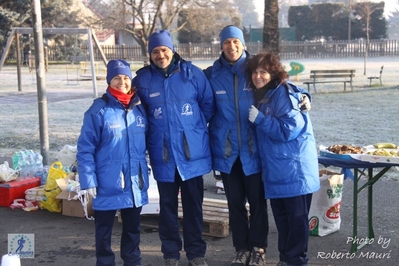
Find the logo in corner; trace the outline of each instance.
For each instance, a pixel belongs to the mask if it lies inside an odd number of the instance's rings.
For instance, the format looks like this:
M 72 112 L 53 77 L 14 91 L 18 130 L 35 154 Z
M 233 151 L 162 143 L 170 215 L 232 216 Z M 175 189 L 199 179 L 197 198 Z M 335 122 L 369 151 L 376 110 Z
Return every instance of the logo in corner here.
M 23 258 L 34 258 L 34 234 L 8 234 L 8 254 L 12 256 L 17 256 L 22 259 Z

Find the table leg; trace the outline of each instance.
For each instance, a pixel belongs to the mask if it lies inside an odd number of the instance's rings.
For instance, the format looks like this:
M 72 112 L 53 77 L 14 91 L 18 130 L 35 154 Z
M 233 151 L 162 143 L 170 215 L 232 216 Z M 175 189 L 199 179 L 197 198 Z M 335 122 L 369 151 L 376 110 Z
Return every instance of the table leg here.
M 372 207 L 373 195 L 373 187 L 374 183 L 378 181 L 391 167 L 389 166 L 384 168 L 379 172 L 375 175 L 373 175 L 373 168 L 368 168 L 368 181 L 359 188 L 359 181 L 360 177 L 365 175 L 364 171 L 360 171 L 358 168 L 354 168 L 354 181 L 353 204 L 353 239 L 351 247 L 351 254 L 356 252 L 369 243 L 372 238 L 373 240 L 375 236 L 373 228 L 373 211 Z M 367 187 L 368 189 L 367 209 L 368 229 L 368 236 L 366 240 L 360 240 L 357 235 L 358 219 L 358 194 Z M 357 243 L 361 242 L 360 245 Z
M 357 250 L 357 225 L 358 219 L 357 221 L 358 215 L 358 205 L 357 207 L 358 199 L 358 169 L 356 168 L 354 168 L 354 178 L 353 197 L 353 232 L 352 236 L 351 253 L 355 253 Z
M 372 184 L 368 186 L 368 238 L 370 239 L 374 239 L 375 235 L 374 236 L 373 223 L 373 184 Z M 373 168 L 369 168 L 368 172 L 369 180 L 373 179 Z

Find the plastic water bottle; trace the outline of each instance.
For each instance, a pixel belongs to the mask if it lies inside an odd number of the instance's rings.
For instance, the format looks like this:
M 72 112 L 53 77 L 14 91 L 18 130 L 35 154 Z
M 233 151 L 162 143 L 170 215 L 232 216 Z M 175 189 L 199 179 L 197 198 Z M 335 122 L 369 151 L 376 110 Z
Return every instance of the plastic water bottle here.
M 26 177 L 27 175 L 27 167 L 28 160 L 27 155 L 25 151 L 21 151 L 21 155 L 18 161 L 18 166 L 20 170 L 20 177 Z
M 35 153 L 34 154 L 34 172 L 36 172 L 42 170 L 43 166 L 43 158 L 41 154 L 37 152 Z
M 37 172 L 42 171 L 43 167 L 43 158 L 41 154 L 40 153 L 36 153 L 32 150 L 23 150 L 14 153 L 12 158 L 13 162 L 13 169 L 15 170 L 19 169 L 19 176 L 22 177 L 29 178 L 35 176 Z
M 41 180 L 41 185 L 45 185 L 47 180 L 48 175 L 49 167 L 47 164 L 46 166 L 42 166 L 41 168 L 36 171 L 35 176 L 35 177 L 39 177 Z
M 39 168 L 42 168 L 43 166 L 43 156 L 39 153 L 37 152 L 35 155 L 36 166 Z
M 35 154 L 32 149 L 27 152 L 28 161 L 27 174 L 28 177 L 33 177 L 36 171 L 36 163 Z
M 12 163 L 13 163 L 12 167 L 15 171 L 16 169 L 19 165 L 19 161 L 21 156 L 21 152 L 19 151 L 16 152 L 15 151 L 12 157 Z

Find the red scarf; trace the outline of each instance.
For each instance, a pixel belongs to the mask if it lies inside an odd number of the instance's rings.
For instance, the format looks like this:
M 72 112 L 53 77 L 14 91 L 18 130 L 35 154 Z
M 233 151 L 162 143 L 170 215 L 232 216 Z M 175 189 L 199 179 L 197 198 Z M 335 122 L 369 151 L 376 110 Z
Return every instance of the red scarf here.
M 108 88 L 110 93 L 118 100 L 122 103 L 125 108 L 129 103 L 134 94 L 134 93 L 131 89 L 129 92 L 125 93 L 119 90 L 113 88 L 109 86 Z

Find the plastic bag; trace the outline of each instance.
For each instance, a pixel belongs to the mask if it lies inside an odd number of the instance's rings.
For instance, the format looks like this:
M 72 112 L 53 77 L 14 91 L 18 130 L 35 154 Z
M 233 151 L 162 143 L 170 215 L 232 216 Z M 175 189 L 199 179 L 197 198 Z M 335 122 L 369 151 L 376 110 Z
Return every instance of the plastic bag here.
M 42 201 L 40 203 L 40 207 L 47 210 L 51 212 L 61 212 L 61 200 L 56 198 L 56 197 L 61 191 L 56 181 L 56 179 L 68 177 L 68 173 L 63 170 L 62 162 L 58 161 L 52 164 L 49 169 L 48 176 L 46 183 L 44 187 L 44 193 Z
M 2 163 L 0 166 L 0 182 L 7 182 L 15 180 L 18 176 L 19 175 L 18 170 L 15 170 L 9 167 L 9 165 L 7 161 L 5 161 L 3 165 Z
M 77 150 L 77 146 L 65 145 L 56 155 L 57 159 L 65 166 L 70 167 L 75 163 L 76 159 Z
M 11 205 L 10 206 L 11 209 L 22 209 L 29 212 L 38 210 L 39 207 L 38 206 L 37 202 L 33 201 L 28 201 L 24 199 L 15 199 Z
M 315 236 L 324 236 L 330 234 L 339 230 L 341 222 L 340 210 L 341 200 L 342 200 L 343 186 L 344 175 L 326 170 L 320 170 L 320 182 L 321 186 L 320 190 L 313 194 L 311 206 L 309 213 L 309 234 Z

